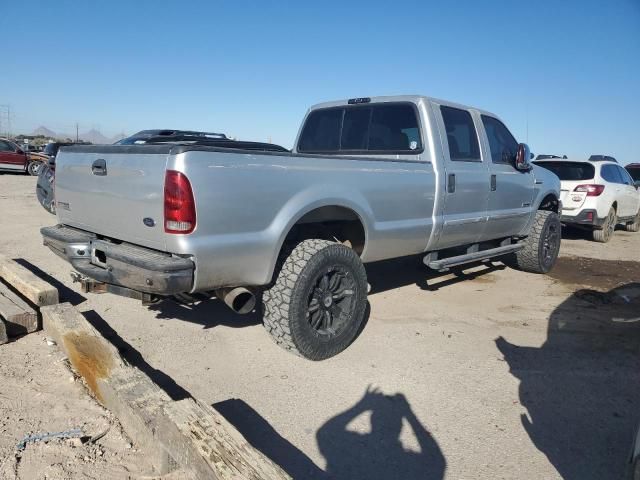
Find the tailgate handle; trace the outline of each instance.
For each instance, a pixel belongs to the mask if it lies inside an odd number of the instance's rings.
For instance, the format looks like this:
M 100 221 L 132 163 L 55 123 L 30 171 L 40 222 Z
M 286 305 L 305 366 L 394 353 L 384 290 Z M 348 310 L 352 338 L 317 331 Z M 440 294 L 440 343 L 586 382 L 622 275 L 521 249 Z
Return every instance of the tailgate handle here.
M 93 162 L 91 169 L 92 167 L 92 173 L 95 175 L 102 176 L 107 175 L 107 171 L 106 162 L 104 159 L 98 159 Z

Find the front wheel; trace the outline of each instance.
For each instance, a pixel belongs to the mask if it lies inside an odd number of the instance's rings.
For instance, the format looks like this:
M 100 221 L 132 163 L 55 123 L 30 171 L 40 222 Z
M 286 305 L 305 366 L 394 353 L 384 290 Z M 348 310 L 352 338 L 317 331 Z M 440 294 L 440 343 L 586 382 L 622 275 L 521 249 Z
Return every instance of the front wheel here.
M 639 211 L 632 222 L 626 223 L 625 228 L 626 232 L 636 232 L 640 231 L 640 211 Z
M 365 269 L 358 255 L 351 249 L 338 243 L 317 239 L 310 239 L 301 242 L 285 252 L 280 260 L 280 267 L 272 286 L 263 293 L 263 318 L 264 326 L 278 345 L 305 358 L 312 360 L 321 360 L 332 357 L 346 348 L 357 336 L 364 321 L 367 304 L 367 281 Z
M 523 242 L 524 248 L 516 252 L 515 256 L 517 268 L 527 272 L 538 273 L 548 273 L 553 267 L 557 259 L 559 253 L 561 238 L 561 226 L 558 214 L 552 211 L 537 210 L 529 236 Z
M 40 162 L 34 161 L 30 161 L 27 165 L 27 173 L 32 176 L 38 176 L 42 163 Z

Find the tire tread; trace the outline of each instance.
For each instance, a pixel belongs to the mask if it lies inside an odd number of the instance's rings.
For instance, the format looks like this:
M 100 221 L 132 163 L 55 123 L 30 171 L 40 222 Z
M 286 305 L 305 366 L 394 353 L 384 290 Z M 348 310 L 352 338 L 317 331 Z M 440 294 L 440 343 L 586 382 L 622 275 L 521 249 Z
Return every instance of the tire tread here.
M 540 264 L 539 251 L 539 245 L 547 222 L 551 217 L 556 217 L 554 221 L 560 222 L 556 212 L 544 210 L 537 210 L 529 235 L 524 241 L 524 248 L 515 254 L 515 262 L 518 269 L 528 272 L 535 273 L 546 273 Z

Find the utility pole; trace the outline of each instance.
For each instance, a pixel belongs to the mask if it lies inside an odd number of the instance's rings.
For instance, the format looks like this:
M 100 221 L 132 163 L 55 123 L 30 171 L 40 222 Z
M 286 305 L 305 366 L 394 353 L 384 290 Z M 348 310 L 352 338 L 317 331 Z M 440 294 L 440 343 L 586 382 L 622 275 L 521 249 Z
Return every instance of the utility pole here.
M 3 132 L 2 129 L 2 125 L 4 122 L 5 129 L 4 133 L 7 138 L 10 136 L 11 130 L 11 112 L 10 105 L 0 105 L 0 136 Z

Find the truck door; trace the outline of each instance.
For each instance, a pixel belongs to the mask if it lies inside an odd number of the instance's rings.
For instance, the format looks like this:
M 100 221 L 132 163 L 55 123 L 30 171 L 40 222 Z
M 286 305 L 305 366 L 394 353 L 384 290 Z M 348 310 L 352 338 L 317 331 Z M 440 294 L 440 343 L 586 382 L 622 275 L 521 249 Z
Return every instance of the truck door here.
M 488 222 L 483 236 L 483 240 L 496 239 L 516 235 L 524 229 L 528 222 L 532 213 L 532 204 L 534 192 L 534 176 L 532 170 L 525 172 L 515 169 L 515 157 L 518 147 L 518 143 L 503 123 L 495 117 L 484 115 L 480 115 L 484 130 L 483 145 L 488 159 L 490 176 L 488 211 Z
M 486 225 L 489 185 L 489 173 L 486 160 L 482 158 L 478 133 L 478 127 L 469 111 L 444 105 L 434 105 L 436 109 L 435 116 L 440 128 L 444 155 L 444 189 L 443 228 L 435 248 L 439 249 L 473 243 L 480 240 Z

